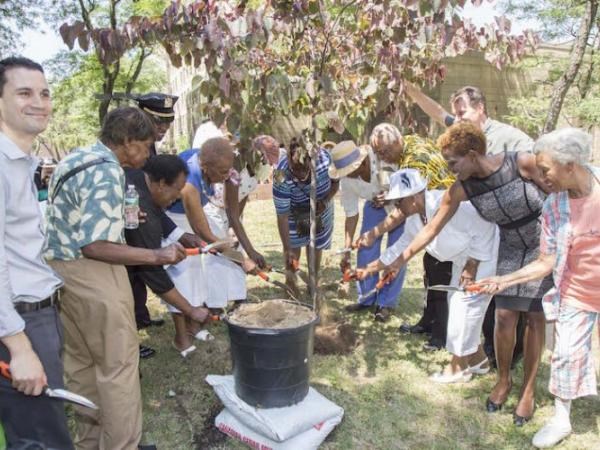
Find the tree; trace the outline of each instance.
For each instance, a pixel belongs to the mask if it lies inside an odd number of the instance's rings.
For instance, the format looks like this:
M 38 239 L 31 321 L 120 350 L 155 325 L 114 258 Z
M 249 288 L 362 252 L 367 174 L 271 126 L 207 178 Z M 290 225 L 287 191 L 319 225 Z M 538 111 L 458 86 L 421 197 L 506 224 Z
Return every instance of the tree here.
M 551 70 L 549 79 L 553 81 L 553 86 L 549 96 L 549 104 L 546 108 L 544 122 L 540 129 L 539 123 L 531 124 L 534 129 L 539 128 L 539 133 L 546 133 L 555 129 L 570 88 L 575 84 L 578 89 L 579 105 L 567 109 L 572 116 L 590 116 L 598 102 L 594 99 L 586 98 L 593 91 L 597 60 L 596 54 L 600 46 L 600 32 L 598 26 L 598 0 L 567 1 L 563 0 L 549 0 L 534 2 L 519 0 L 507 0 L 504 6 L 506 11 L 527 19 L 537 19 L 541 24 L 541 32 L 543 37 L 550 40 L 573 40 L 571 56 L 568 64 L 557 62 L 562 68 L 559 75 L 555 76 L 557 70 Z M 539 122 L 540 110 L 540 99 L 535 95 L 531 97 L 532 103 L 528 104 L 526 100 L 511 99 L 510 104 L 521 112 L 511 116 L 513 122 L 528 121 L 527 116 L 534 118 L 534 122 Z
M 74 148 L 91 144 L 97 139 L 98 121 L 97 112 L 100 101 L 94 96 L 93 92 L 100 92 L 104 81 L 103 69 L 95 54 L 86 54 L 79 52 L 62 51 L 46 63 L 46 67 L 49 73 L 54 75 L 50 77 L 53 105 L 53 118 L 48 128 L 40 138 L 41 144 L 49 148 L 58 159 Z M 157 90 L 165 83 L 165 73 L 162 66 L 163 62 L 150 57 L 145 63 L 135 81 L 134 89 L 138 92 L 145 92 Z M 123 71 L 116 78 L 114 86 L 117 91 L 125 91 L 132 82 L 131 76 Z M 130 67 L 131 63 L 127 57 L 123 57 L 123 65 Z
M 159 22 L 134 16 L 119 30 L 112 28 L 93 33 L 76 23 L 62 28 L 67 42 L 94 40 L 104 64 L 117 60 L 127 49 L 157 41 L 162 43 L 173 65 L 192 64 L 205 69 L 209 82 L 204 85 L 214 107 L 214 116 L 227 121 L 228 127 L 245 131 L 242 120 L 235 118 L 235 111 L 254 111 L 262 107 L 263 116 L 275 112 L 311 116 L 312 129 L 303 136 L 312 164 L 321 132 L 331 126 L 344 125 L 356 139 L 361 139 L 370 116 L 382 112 L 393 116 L 405 102 L 403 89 L 404 79 L 433 84 L 444 78 L 443 58 L 475 49 L 484 51 L 488 59 L 499 67 L 519 59 L 536 41 L 535 35 L 509 36 L 510 24 L 502 17 L 493 25 L 479 29 L 461 19 L 457 8 L 464 5 L 465 1 L 439 0 L 435 1 L 399 0 L 374 1 L 290 0 L 259 2 L 206 1 L 198 0 L 185 5 L 176 0 L 164 12 Z M 317 311 L 318 305 L 314 281 L 315 190 L 313 185 L 311 200 L 311 295 Z
M 76 37 L 79 47 L 86 53 L 90 48 L 90 44 L 97 59 L 101 64 L 103 79 L 101 87 L 101 97 L 98 107 L 98 117 L 101 124 L 108 110 L 117 81 L 125 73 L 128 79 L 124 86 L 124 91 L 129 94 L 135 85 L 145 62 L 152 53 L 153 46 L 140 41 L 135 46 L 131 46 L 121 52 L 118 58 L 106 58 L 104 49 L 106 45 L 114 45 L 121 48 L 122 44 L 117 32 L 124 20 L 136 14 L 155 14 L 164 8 L 166 0 L 106 0 L 102 1 L 94 0 L 77 0 L 77 7 L 61 17 L 72 20 L 77 17 L 72 28 L 65 22 L 60 28 L 61 37 L 72 51 Z M 127 55 L 127 62 L 122 58 Z
M 40 14 L 41 9 L 39 0 L 0 0 L 0 57 L 5 57 L 20 47 L 21 41 L 21 34 L 24 29 L 32 28 Z

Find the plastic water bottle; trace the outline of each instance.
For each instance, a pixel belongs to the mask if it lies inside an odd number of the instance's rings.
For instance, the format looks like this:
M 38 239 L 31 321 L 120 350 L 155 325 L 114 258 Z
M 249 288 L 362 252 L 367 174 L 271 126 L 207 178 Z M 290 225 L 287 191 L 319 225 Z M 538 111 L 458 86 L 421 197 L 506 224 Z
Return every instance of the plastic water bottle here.
M 125 196 L 124 201 L 125 229 L 137 229 L 139 225 L 139 196 L 133 184 L 129 184 Z

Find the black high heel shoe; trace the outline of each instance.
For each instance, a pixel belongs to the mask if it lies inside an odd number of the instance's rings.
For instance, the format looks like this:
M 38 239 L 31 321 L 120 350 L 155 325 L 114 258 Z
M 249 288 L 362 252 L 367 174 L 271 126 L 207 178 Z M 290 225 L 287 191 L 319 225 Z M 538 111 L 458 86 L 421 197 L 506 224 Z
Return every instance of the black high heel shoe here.
M 531 420 L 534 414 L 535 410 L 535 400 L 532 412 L 530 416 L 521 416 L 516 413 L 516 408 L 514 413 L 513 414 L 513 422 L 515 426 L 520 427 L 524 426 L 527 423 Z
M 509 396 L 512 389 L 512 380 L 510 380 L 510 382 L 506 397 L 501 403 L 496 403 L 492 401 L 489 396 L 486 400 L 486 409 L 488 413 L 493 413 L 497 412 L 501 410 L 504 403 L 505 403 Z
M 495 403 L 488 397 L 486 400 L 486 409 L 488 413 L 494 413 L 499 411 L 502 409 L 503 403 Z
M 514 425 L 518 427 L 522 427 L 523 426 L 530 421 L 533 416 L 534 415 L 528 416 L 530 417 L 519 416 L 518 414 L 514 413 L 513 418 Z

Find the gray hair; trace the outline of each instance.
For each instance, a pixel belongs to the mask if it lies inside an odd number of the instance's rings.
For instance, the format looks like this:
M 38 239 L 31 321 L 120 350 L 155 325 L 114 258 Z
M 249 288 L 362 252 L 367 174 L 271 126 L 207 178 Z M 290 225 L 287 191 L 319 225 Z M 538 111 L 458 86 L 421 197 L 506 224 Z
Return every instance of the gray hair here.
M 553 160 L 561 164 L 574 163 L 584 166 L 588 165 L 590 160 L 592 143 L 592 137 L 581 129 L 569 127 L 553 131 L 540 137 L 535 143 L 533 149 L 533 153 L 537 155 L 542 152 L 550 152 Z

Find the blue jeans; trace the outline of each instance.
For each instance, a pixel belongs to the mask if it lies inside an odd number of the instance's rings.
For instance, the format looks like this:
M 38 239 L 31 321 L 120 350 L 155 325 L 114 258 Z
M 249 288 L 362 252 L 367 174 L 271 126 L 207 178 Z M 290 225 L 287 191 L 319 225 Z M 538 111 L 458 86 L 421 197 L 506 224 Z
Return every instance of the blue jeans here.
M 361 297 L 374 289 L 379 279 L 379 273 L 357 283 L 360 304 L 369 305 L 375 304 L 382 307 L 396 307 L 402 287 L 406 270 L 404 266 L 395 279 L 390 283 L 386 285 L 378 292 L 374 292 L 366 298 Z M 369 200 L 364 204 L 361 231 L 362 234 L 372 229 L 383 220 L 384 220 L 387 214 L 384 208 L 375 208 Z M 357 267 L 364 267 L 379 258 L 381 254 L 381 244 L 383 236 L 377 239 L 372 247 L 359 249 L 357 256 Z M 404 223 L 403 223 L 388 233 L 387 247 L 395 243 L 403 233 L 404 229 Z

